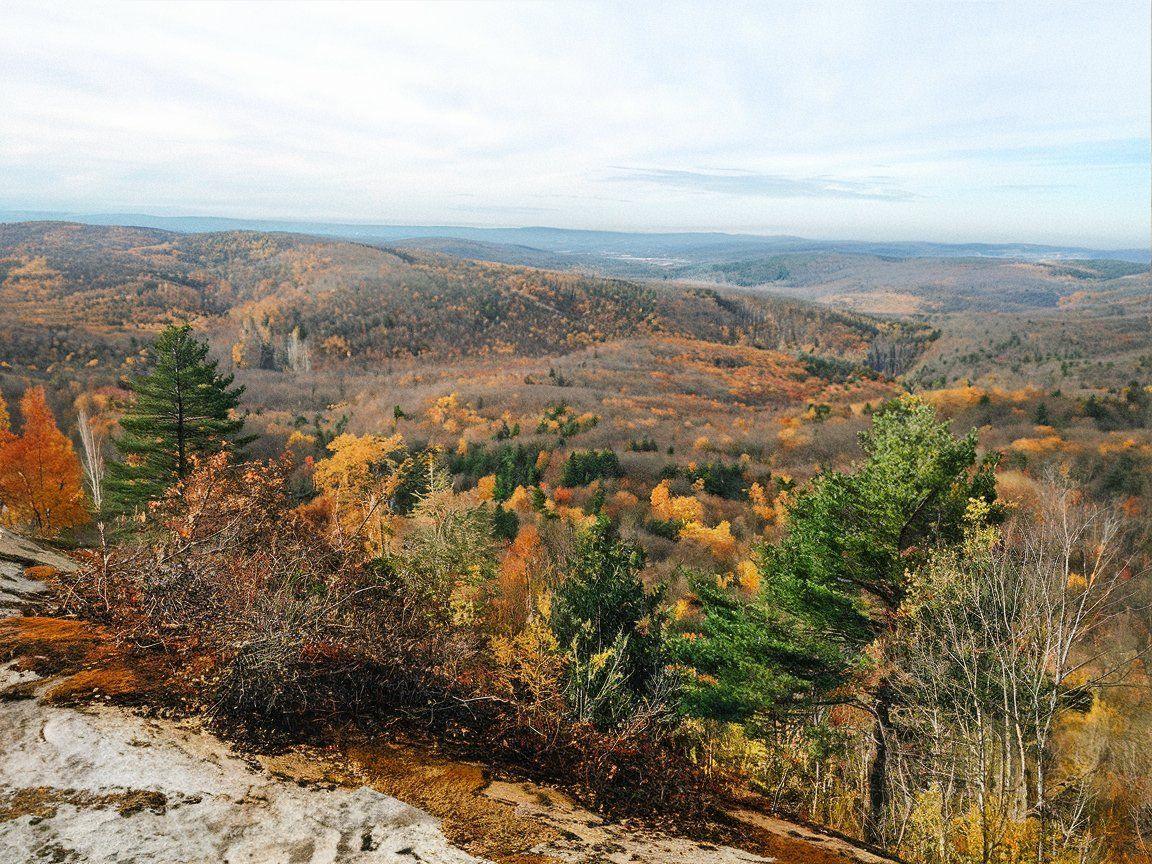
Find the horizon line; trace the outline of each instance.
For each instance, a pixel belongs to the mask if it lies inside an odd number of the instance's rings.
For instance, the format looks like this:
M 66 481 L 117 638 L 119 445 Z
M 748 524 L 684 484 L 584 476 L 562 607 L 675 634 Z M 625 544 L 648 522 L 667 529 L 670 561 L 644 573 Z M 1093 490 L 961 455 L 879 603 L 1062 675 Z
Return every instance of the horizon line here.
M 638 237 L 663 235 L 680 236 L 713 236 L 756 239 L 791 240 L 823 243 L 917 245 L 955 246 L 1026 247 L 1105 252 L 1139 252 L 1152 254 L 1152 236 L 1147 245 L 1098 245 L 1084 242 L 1066 243 L 1004 240 L 931 240 L 920 238 L 885 239 L 850 239 L 834 236 L 813 236 L 797 234 L 699 228 L 656 228 L 634 229 L 606 228 L 574 228 L 540 224 L 507 223 L 498 225 L 434 220 L 399 222 L 366 219 L 266 216 L 229 216 L 200 213 L 165 214 L 139 209 L 65 210 L 0 207 L 0 224 L 41 221 L 84 224 L 84 219 L 106 219 L 139 217 L 167 221 L 196 220 L 241 223 L 265 223 L 288 226 L 308 225 L 331 228 L 434 229 L 438 228 L 477 231 L 552 231 L 579 234 L 615 234 Z M 176 233 L 207 233 L 191 229 L 155 229 L 172 230 Z M 127 223 L 113 223 L 120 227 L 152 227 Z M 282 232 L 307 234 L 307 231 L 295 230 Z M 13 219 L 9 216 L 35 217 Z

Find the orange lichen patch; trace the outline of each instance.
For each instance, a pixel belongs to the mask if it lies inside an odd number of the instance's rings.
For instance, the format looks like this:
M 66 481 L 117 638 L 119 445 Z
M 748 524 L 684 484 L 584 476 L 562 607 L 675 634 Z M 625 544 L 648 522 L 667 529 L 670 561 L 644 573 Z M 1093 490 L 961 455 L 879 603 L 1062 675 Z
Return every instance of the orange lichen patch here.
M 471 853 L 505 864 L 545 864 L 553 859 L 531 853 L 533 847 L 560 839 L 559 832 L 539 822 L 517 815 L 514 808 L 480 795 L 489 782 L 486 771 L 479 765 L 447 760 L 413 748 L 388 744 L 357 744 L 346 749 L 348 758 L 371 787 L 433 814 L 442 820 L 441 828 L 449 841 Z
M 58 575 L 59 571 L 54 567 L 43 565 L 35 565 L 25 568 L 24 574 L 31 579 L 43 582 L 48 582 Z
M 0 661 L 15 660 L 21 669 L 32 671 L 41 676 L 62 678 L 44 694 L 45 700 L 57 704 L 76 704 L 94 697 L 102 697 L 119 701 L 137 701 L 150 692 L 159 692 L 159 683 L 166 678 L 160 660 L 154 658 L 134 657 L 115 641 L 105 627 L 80 620 L 29 616 L 0 620 Z M 8 698 L 22 698 L 32 694 L 27 691 L 32 681 L 6 694 Z
M 59 705 L 79 703 L 93 697 L 127 697 L 139 694 L 145 684 L 135 671 L 122 664 L 115 664 L 104 668 L 83 670 L 66 678 L 45 693 L 44 701 Z
M 32 662 L 27 666 L 41 674 L 52 674 L 74 668 L 85 661 L 108 636 L 102 628 L 79 620 L 42 617 L 16 617 L 0 621 L 0 661 L 23 657 Z

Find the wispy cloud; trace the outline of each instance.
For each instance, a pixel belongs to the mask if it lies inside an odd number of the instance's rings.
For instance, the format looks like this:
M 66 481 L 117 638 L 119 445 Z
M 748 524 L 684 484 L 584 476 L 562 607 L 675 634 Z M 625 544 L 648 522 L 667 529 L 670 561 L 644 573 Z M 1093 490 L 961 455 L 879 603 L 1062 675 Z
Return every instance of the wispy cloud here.
M 785 199 L 790 198 L 829 198 L 883 201 L 907 201 L 919 196 L 882 179 L 864 180 L 824 177 L 792 177 L 743 171 L 710 171 L 663 169 L 623 168 L 623 174 L 610 178 L 617 181 L 649 183 L 668 187 L 727 195 Z

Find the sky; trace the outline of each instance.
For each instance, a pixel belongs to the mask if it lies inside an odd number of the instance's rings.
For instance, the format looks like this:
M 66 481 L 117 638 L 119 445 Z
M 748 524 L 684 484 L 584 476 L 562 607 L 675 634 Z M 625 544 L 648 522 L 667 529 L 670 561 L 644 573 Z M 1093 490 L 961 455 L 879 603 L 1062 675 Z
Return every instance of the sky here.
M 1149 246 L 1152 102 L 1149 0 L 1094 2 L 731 2 L 272 4 L 109 4 L 6 1 L 0 7 L 0 209 L 495 226 L 537 225 L 616 230 L 712 230 L 834 239 L 1030 242 L 1118 248 Z

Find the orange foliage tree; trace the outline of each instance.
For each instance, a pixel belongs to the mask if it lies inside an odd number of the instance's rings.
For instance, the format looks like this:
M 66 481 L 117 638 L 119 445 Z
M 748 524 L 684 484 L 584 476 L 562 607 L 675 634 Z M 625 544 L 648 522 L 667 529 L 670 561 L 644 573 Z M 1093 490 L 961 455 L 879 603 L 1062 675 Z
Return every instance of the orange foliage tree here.
M 491 604 L 493 623 L 498 632 L 514 634 L 522 630 L 531 617 L 536 603 L 543 588 L 539 578 L 544 565 L 544 552 L 542 539 L 536 526 L 529 523 L 521 526 L 515 538 L 510 545 L 502 561 L 498 577 L 497 590 Z
M 6 428 L 7 412 L 3 412 L 4 423 L 0 425 L 0 499 L 4 523 L 11 525 L 28 526 L 40 536 L 53 536 L 63 529 L 87 523 L 91 519 L 84 496 L 81 465 L 70 440 L 61 432 L 49 407 L 42 386 L 26 390 L 21 402 L 23 428 L 21 436 L 15 436 Z

